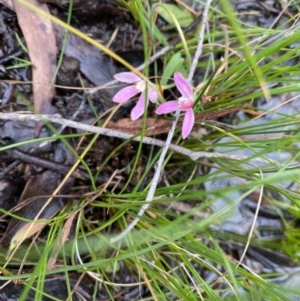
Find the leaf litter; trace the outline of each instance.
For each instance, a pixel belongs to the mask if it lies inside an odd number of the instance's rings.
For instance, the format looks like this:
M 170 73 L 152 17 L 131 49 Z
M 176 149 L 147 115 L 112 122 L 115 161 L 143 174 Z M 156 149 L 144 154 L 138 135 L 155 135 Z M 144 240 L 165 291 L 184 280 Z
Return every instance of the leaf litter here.
M 24 38 L 33 67 L 27 67 L 26 71 L 6 70 L 5 66 L 12 62 L 11 55 L 15 53 L 23 56 L 7 28 L 11 26 L 11 19 L 3 19 L 3 26 L 7 40 L 12 42 L 1 59 L 1 79 L 7 82 L 1 83 L 3 112 L 28 110 L 28 101 L 32 100 L 35 111 L 42 113 L 59 113 L 68 119 L 78 113 L 75 118 L 83 123 L 92 120 L 96 123 L 94 112 L 98 115 L 105 114 L 114 106 L 110 99 L 117 92 L 115 88 L 99 90 L 95 93 L 87 94 L 72 88 L 90 88 L 103 85 L 112 80 L 115 73 L 125 71 L 98 49 L 72 34 L 68 35 L 65 47 L 62 70 L 58 73 L 59 83 L 68 87 L 54 88 L 53 83 L 56 64 L 56 49 L 62 49 L 64 32 L 60 27 L 54 26 L 43 18 L 36 20 L 37 15 L 26 9 L 22 13 L 18 9 L 25 9 L 20 5 L 16 10 L 16 17 L 1 6 L 1 15 L 12 17 L 15 28 L 18 20 L 22 31 L 18 30 L 18 34 Z M 47 219 L 51 219 L 57 212 L 67 207 L 70 200 L 59 195 L 88 194 L 90 184 L 86 176 L 86 171 L 81 168 L 77 170 L 79 177 L 70 177 L 70 180 L 57 196 L 51 196 L 67 171 L 55 172 L 55 164 L 61 164 L 70 169 L 75 160 L 69 149 L 55 142 L 40 148 L 41 143 L 21 144 L 16 150 L 28 155 L 40 159 L 41 164 L 26 161 L 25 156 L 16 158 L 12 150 L 6 150 L 3 157 L 0 186 L 1 190 L 0 201 L 4 209 L 25 219 L 44 218 L 43 228 L 47 225 Z M 117 18 L 122 18 L 124 29 L 113 43 L 114 50 L 129 50 L 133 57 L 138 57 L 140 52 L 133 48 L 140 48 L 142 44 L 135 22 L 122 11 L 116 13 L 117 6 L 100 2 L 94 7 L 94 1 L 75 1 L 75 23 L 85 31 L 91 31 L 108 42 L 115 24 L 121 21 Z M 1 145 L 5 146 L 30 140 L 39 137 L 51 137 L 51 131 L 43 126 L 37 134 L 34 122 L 2 121 L 0 127 Z M 289 267 L 294 265 L 289 259 L 274 252 L 270 253 L 262 248 L 249 248 L 248 260 L 255 266 L 258 254 L 263 258 L 258 262 L 264 265 L 256 273 L 265 272 L 271 267 L 273 272 L 278 272 L 278 266 Z M 112 138 L 100 137 L 91 149 L 86 161 L 95 173 L 99 167 L 122 141 Z M 266 24 L 276 21 L 274 14 L 275 8 L 268 3 L 234 1 L 239 11 L 247 11 L 251 6 L 258 14 L 242 14 L 250 22 Z M 244 217 L 251 221 L 253 217 L 253 203 L 257 202 L 257 191 L 244 200 L 239 208 L 234 208 L 239 220 L 237 225 L 220 224 L 221 231 L 233 233 L 238 229 L 247 233 L 248 229 Z M 105 183 L 116 169 L 124 169 L 135 156 L 136 143 L 132 142 L 109 161 L 108 167 L 102 171 L 103 179 L 98 183 Z M 279 216 L 274 212 L 268 211 L 268 203 L 265 199 L 258 220 L 258 230 L 263 235 L 276 235 L 276 230 L 280 233 L 282 225 Z M 143 121 L 133 121 L 127 118 L 133 104 L 125 104 L 114 116 L 113 120 L 108 122 L 109 127 L 123 130 L 137 135 Z M 93 289 L 90 284 L 90 278 L 84 277 L 77 273 L 70 273 L 70 281 L 73 292 L 73 300 L 82 300 L 80 294 L 88 300 L 92 300 Z M 26 238 L 19 235 L 29 223 L 20 219 L 11 218 L 1 236 L 3 245 L 11 244 L 12 236 L 17 240 L 13 244 L 21 242 Z M 63 300 L 68 298 L 64 276 L 48 276 L 44 288 L 45 292 Z M 146 125 L 147 135 L 155 135 L 168 132 L 171 121 L 159 121 L 149 118 Z M 142 296 L 150 296 L 146 286 L 137 286 L 115 296 L 119 300 L 137 300 Z M 13 285 L 9 282 L 0 292 L 0 297 L 4 300 L 11 300 L 22 293 L 23 285 Z M 32 0 L 38 6 L 42 5 L 44 10 L 49 8 L 40 2 L 50 2 L 51 13 L 66 15 L 66 8 L 57 1 L 41 1 L 37 2 Z M 130 273 L 122 263 L 114 279 L 123 283 L 136 281 L 128 277 Z M 196 120 L 205 120 L 222 116 L 223 111 L 196 115 Z M 121 179 L 119 183 L 115 183 L 109 188 L 120 189 L 129 176 L 129 172 L 123 170 L 119 175 Z M 102 23 L 93 14 L 91 24 L 84 23 L 89 19 L 89 11 L 104 14 Z M 138 163 L 141 170 L 145 167 L 149 151 L 145 150 Z M 89 139 L 73 144 L 80 152 L 88 145 Z M 239 179 L 232 178 L 232 183 L 213 182 L 218 188 L 224 185 L 234 186 Z M 107 292 L 104 288 L 98 292 L 99 301 L 109 296 Z M 14 191 L 10 206 L 7 205 L 8 191 Z M 41 229 L 33 225 L 33 231 L 29 231 L 30 237 Z M 54 199 L 40 212 L 49 196 Z M 241 252 L 241 248 L 236 245 L 229 252 Z M 267 232 L 263 227 L 268 227 L 273 222 L 274 230 Z M 34 300 L 34 291 L 29 291 L 28 300 Z M 25 88 L 21 81 L 32 81 L 33 88 L 29 83 Z M 54 167 L 48 169 L 45 162 L 52 162 Z M 223 114 L 228 114 L 231 119 L 234 108 Z M 95 30 L 95 22 L 100 22 L 99 31 Z M 107 15 L 115 17 L 114 21 L 108 20 Z M 99 211 L 91 214 L 91 218 L 96 217 Z M 213 189 L 207 181 L 207 190 Z M 41 34 L 31 35 L 40 29 Z M 84 22 L 80 18 L 81 7 Z M 138 67 L 139 63 L 133 60 L 133 64 Z M 99 215 L 106 219 L 102 210 Z M 143 184 L 147 184 L 151 174 Z M 36 205 L 33 211 L 32 200 Z M 43 240 L 44 231 L 39 239 Z M 73 131 L 65 130 L 70 135 Z M 15 80 L 20 82 L 11 84 Z M 70 235 L 74 234 L 71 228 Z M 41 40 L 42 35 L 46 40 Z M 259 13 L 263 9 L 264 14 Z

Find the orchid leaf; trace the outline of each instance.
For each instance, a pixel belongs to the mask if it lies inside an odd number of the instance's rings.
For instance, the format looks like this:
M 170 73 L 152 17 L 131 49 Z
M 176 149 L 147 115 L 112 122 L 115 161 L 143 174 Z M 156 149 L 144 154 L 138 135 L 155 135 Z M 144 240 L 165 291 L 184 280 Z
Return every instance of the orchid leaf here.
M 181 8 L 177 5 L 173 4 L 161 4 L 161 5 L 157 7 L 157 11 L 160 16 L 169 24 L 173 26 L 175 26 L 173 19 L 170 15 L 168 11 L 172 12 L 173 15 L 176 16 L 177 20 L 180 25 L 180 26 L 184 28 L 188 26 L 193 22 L 193 18 L 190 12 Z

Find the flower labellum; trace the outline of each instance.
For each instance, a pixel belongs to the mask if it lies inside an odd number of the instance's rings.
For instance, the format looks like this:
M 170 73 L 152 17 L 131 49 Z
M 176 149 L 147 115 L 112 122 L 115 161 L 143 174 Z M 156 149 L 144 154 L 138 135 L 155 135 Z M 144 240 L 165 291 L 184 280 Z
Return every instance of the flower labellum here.
M 171 100 L 166 102 L 162 104 L 156 109 L 155 113 L 159 115 L 166 114 L 180 110 L 179 111 L 185 112 L 184 117 L 182 128 L 182 135 L 183 139 L 187 138 L 191 132 L 195 122 L 195 118 L 193 110 L 194 102 L 193 89 L 190 83 L 183 76 L 179 71 L 174 74 L 174 81 L 177 88 L 181 94 L 181 97 L 178 98 L 178 100 Z

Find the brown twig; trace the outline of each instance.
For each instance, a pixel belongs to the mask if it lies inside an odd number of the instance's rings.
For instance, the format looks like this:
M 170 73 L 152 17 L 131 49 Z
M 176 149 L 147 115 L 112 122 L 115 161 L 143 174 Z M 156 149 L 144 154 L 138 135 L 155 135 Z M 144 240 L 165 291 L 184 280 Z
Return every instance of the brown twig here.
M 70 170 L 71 166 L 66 165 L 42 158 L 36 157 L 36 156 L 25 153 L 16 149 L 13 149 L 8 152 L 4 152 L 0 153 L 0 159 L 3 160 L 12 160 L 10 159 L 16 160 L 41 167 L 47 169 L 57 172 L 64 175 L 65 174 Z M 72 177 L 83 180 L 83 179 L 88 180 L 86 179 L 90 179 L 90 175 L 82 171 L 75 171 L 72 173 Z M 98 177 L 97 182 L 98 183 L 103 183 L 107 180 L 99 178 Z

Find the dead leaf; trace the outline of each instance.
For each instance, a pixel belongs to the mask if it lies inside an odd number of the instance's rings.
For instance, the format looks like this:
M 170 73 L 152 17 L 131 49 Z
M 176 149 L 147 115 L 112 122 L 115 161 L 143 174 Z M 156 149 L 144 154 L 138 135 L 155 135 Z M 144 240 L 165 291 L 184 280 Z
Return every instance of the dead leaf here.
M 133 121 L 129 118 L 123 118 L 115 122 L 111 121 L 108 123 L 107 127 L 111 129 L 118 130 L 135 135 L 139 134 L 141 130 L 142 126 L 143 120 L 139 120 Z M 170 130 L 172 123 L 171 121 L 167 120 L 158 120 L 154 118 L 147 118 L 146 125 L 146 131 L 145 135 L 148 136 L 152 136 L 164 133 L 166 133 Z
M 138 135 L 141 131 L 143 121 L 141 120 L 132 121 L 130 118 L 123 118 L 115 122 L 111 121 L 106 126 L 111 129 L 117 130 L 135 135 Z M 152 136 L 160 134 L 168 133 L 172 125 L 172 121 L 152 118 L 148 117 L 146 124 L 146 131 L 145 136 Z M 237 111 L 241 109 L 241 107 L 235 107 L 233 108 L 224 109 L 219 111 L 206 112 L 197 114 L 195 119 L 199 122 L 203 122 L 208 119 L 214 119 Z M 177 126 L 182 127 L 182 120 L 180 120 Z
M 12 0 L 1 0 L 0 3 L 1 3 L 8 8 L 12 10 L 14 10 L 14 6 L 12 2 Z
M 56 68 L 56 56 L 57 52 L 55 35 L 52 22 L 26 7 L 17 1 L 14 1 L 15 10 L 17 15 L 19 24 L 23 33 L 29 52 L 30 59 L 33 65 L 32 70 L 34 108 L 37 113 L 51 113 L 51 102 L 54 95 L 54 88 L 52 85 Z M 26 1 L 50 14 L 47 5 L 39 3 L 37 0 L 28 0 Z
M 20 177 L 9 177 L 7 176 L 0 179 L 0 208 L 4 210 L 9 210 L 15 206 L 16 205 L 20 195 L 21 195 L 23 187 L 24 187 L 24 180 Z
M 35 137 L 34 133 L 36 122 L 32 121 L 5 121 L 0 124 L 0 139 L 4 141 L 6 140 L 8 144 L 13 143 L 17 143 L 31 140 Z M 17 149 L 24 151 L 29 151 L 36 148 L 38 152 L 45 151 L 51 151 L 51 143 L 43 149 L 39 148 L 40 142 L 35 142 L 37 143 L 20 145 Z M 49 135 L 47 128 L 42 128 L 40 132 L 40 137 L 48 137 Z
M 69 237 L 75 217 L 77 216 L 77 212 L 74 212 L 68 217 L 62 231 L 62 233 L 58 240 L 57 241 L 53 249 L 50 257 L 47 263 L 47 270 L 51 270 L 54 269 L 56 264 L 57 258 L 62 247 L 65 243 Z
M 48 220 L 55 215 L 58 211 L 62 209 L 65 205 L 62 199 L 58 197 L 52 199 L 50 203 L 46 206 L 45 205 L 52 194 L 61 181 L 61 175 L 52 171 L 45 171 L 40 175 L 36 175 L 28 180 L 18 203 L 19 208 L 14 213 L 23 218 L 33 220 L 30 222 L 14 218 L 12 218 L 2 239 L 2 243 L 6 245 L 10 244 L 10 250 L 12 250 L 26 239 L 38 232 L 48 224 Z
M 111 59 L 103 55 L 103 53 L 99 49 L 83 40 L 83 39 L 69 32 L 64 54 L 68 57 L 73 58 L 80 62 L 80 70 L 89 81 L 95 85 L 98 86 L 105 84 L 113 79 L 113 74 L 116 74 L 116 69 Z M 55 29 L 57 38 L 57 42 L 58 47 L 61 47 L 64 37 L 64 30 L 60 26 L 54 25 Z M 111 96 L 115 93 L 113 89 L 107 89 L 107 93 Z
M 197 122 L 203 122 L 208 119 L 216 119 L 216 118 L 225 116 L 236 112 L 244 108 L 244 106 L 235 106 L 237 107 L 224 108 L 226 109 L 211 111 L 209 112 L 205 112 L 197 114 L 195 118 Z

